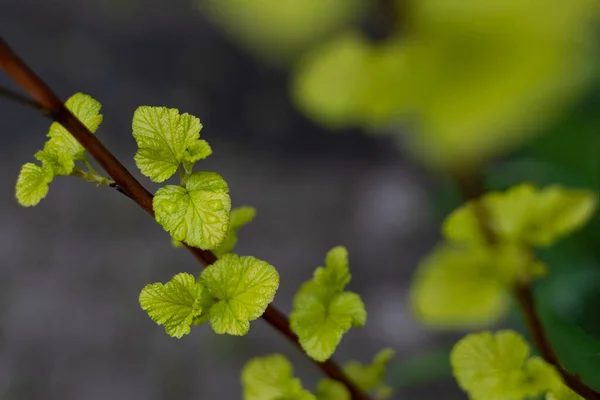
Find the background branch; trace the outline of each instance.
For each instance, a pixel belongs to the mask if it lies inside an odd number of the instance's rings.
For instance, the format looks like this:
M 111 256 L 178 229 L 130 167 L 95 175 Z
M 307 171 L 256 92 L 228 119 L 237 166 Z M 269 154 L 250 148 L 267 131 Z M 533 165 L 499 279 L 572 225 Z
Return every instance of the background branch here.
M 153 195 L 139 183 L 136 179 L 123 165 L 64 105 L 45 82 L 38 77 L 12 50 L 0 36 L 0 66 L 12 80 L 30 94 L 35 101 L 25 98 L 10 91 L 6 90 L 1 93 L 4 97 L 22 104 L 35 108 L 62 125 L 86 150 L 100 165 L 115 182 L 112 186 L 124 194 L 145 210 L 149 215 L 154 216 L 152 204 Z M 365 394 L 351 381 L 334 361 L 317 362 L 311 359 L 327 376 L 345 385 L 350 392 L 353 400 L 369 400 L 369 396 Z M 305 354 L 300 345 L 296 334 L 291 331 L 288 319 L 285 315 L 273 306 L 269 305 L 262 317 L 266 321 L 284 336 L 292 342 Z M 215 262 L 217 258 L 212 252 L 191 247 L 186 245 L 187 249 L 205 266 Z
M 33 108 L 41 112 L 45 115 L 50 115 L 50 111 L 42 106 L 37 102 L 25 96 L 15 92 L 3 86 L 0 86 L 0 97 L 3 97 L 9 100 L 31 108 Z
M 548 338 L 536 308 L 531 286 L 529 282 L 518 283 L 513 290 L 514 295 L 518 302 L 534 345 L 544 360 L 555 367 L 562 377 L 565 384 L 586 400 L 600 400 L 600 394 L 584 384 L 578 376 L 567 371 L 560 361 Z M 462 176 L 456 179 L 458 185 L 465 201 L 474 201 L 474 210 L 483 234 L 489 244 L 494 245 L 497 239 L 488 224 L 487 212 L 482 203 L 477 201 L 485 194 L 486 190 L 482 174 L 478 173 L 470 176 Z

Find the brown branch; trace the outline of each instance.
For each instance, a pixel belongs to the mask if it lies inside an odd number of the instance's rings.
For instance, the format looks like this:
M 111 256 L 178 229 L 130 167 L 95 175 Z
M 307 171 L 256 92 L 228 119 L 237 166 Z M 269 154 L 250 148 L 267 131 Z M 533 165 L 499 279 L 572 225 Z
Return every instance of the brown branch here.
M 74 136 L 86 150 L 102 167 L 115 182 L 112 186 L 124 194 L 145 210 L 149 215 L 154 216 L 152 204 L 153 195 L 140 184 L 136 179 L 96 137 L 65 107 L 63 103 L 45 83 L 16 55 L 4 40 L 0 36 L 0 67 L 4 69 L 8 76 L 32 96 L 35 101 L 38 110 L 48 110 L 44 114 L 58 122 Z M 318 366 L 327 376 L 344 384 L 350 392 L 353 400 L 369 400 L 368 396 L 360 391 L 356 385 L 349 379 L 334 361 L 329 360 L 323 363 L 315 362 Z M 269 305 L 262 317 L 268 323 L 303 351 L 295 334 L 291 331 L 287 317 L 273 306 Z M 186 246 L 189 251 L 205 266 L 215 262 L 217 258 L 212 252 Z M 13 96 L 7 96 L 11 99 L 24 103 Z
M 518 302 L 525 320 L 527 328 L 535 346 L 544 360 L 555 367 L 562 377 L 563 380 L 566 385 L 586 400 L 600 400 L 600 393 L 595 392 L 594 390 L 583 383 L 580 377 L 567 371 L 560 361 L 548 338 L 536 307 L 530 283 L 526 282 L 520 282 L 514 289 L 513 293 Z M 482 232 L 489 245 L 494 245 L 497 239 L 488 224 L 487 212 L 482 203 L 477 201 L 486 191 L 482 174 L 478 174 L 473 176 L 463 176 L 458 178 L 457 182 L 463 196 L 466 201 L 474 201 L 474 210 Z

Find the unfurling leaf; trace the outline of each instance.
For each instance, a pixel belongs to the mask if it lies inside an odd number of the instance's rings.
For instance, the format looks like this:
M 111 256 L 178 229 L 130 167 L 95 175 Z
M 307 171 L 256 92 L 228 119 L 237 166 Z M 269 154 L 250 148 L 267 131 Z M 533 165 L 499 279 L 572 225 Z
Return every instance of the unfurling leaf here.
M 232 251 L 237 243 L 237 233 L 239 229 L 253 220 L 256 214 L 256 210 L 253 207 L 245 206 L 232 209 L 229 218 L 229 227 L 225 238 L 219 247 L 213 250 L 213 252 L 218 258 Z
M 50 153 L 64 156 L 67 155 L 73 160 L 84 160 L 84 148 L 60 123 L 54 122 L 50 127 L 48 135 L 49 139 L 44 150 Z M 68 99 L 65 105 L 73 114 L 78 119 L 93 133 L 97 130 L 104 117 L 100 114 L 101 104 L 90 96 L 82 93 L 77 93 Z
M 390 397 L 393 393 L 393 389 L 384 383 L 386 369 L 389 362 L 395 355 L 395 351 L 390 348 L 384 348 L 375 355 L 371 364 L 364 364 L 354 361 L 349 362 L 344 366 L 344 370 L 351 380 L 356 383 L 359 388 L 365 392 L 375 391 L 378 398 L 382 400 Z
M 319 381 L 316 392 L 316 400 L 351 400 L 351 395 L 347 388 L 341 383 L 335 380 L 327 378 L 324 378 Z
M 301 346 L 310 357 L 318 361 L 324 361 L 331 357 L 344 334 L 353 326 L 360 327 L 366 323 L 366 313 L 364 304 L 358 294 L 350 292 L 344 292 L 343 289 L 350 279 L 346 249 L 340 246 L 332 249 L 328 254 L 326 260 L 326 267 L 319 267 L 315 271 L 313 280 L 304 283 L 295 295 L 293 303 L 293 310 L 290 316 L 290 327 L 298 335 Z
M 35 158 L 43 164 L 41 166 L 31 163 L 25 164 L 22 168 L 16 186 L 16 197 L 19 203 L 24 206 L 33 206 L 39 203 L 48 193 L 49 185 L 55 176 L 71 175 L 75 168 L 75 161 L 85 161 L 84 149 L 74 137 L 63 127 L 57 122 L 53 122 L 50 127 L 48 135 L 49 138 L 45 144 L 44 148 L 35 154 Z M 102 120 L 102 116 L 99 112 L 102 105 L 90 96 L 82 93 L 77 93 L 68 99 L 65 105 L 92 133 L 96 131 Z M 104 177 L 104 182 L 110 181 Z
M 49 189 L 48 184 L 52 181 L 53 177 L 51 168 L 37 165 L 32 163 L 27 163 L 21 169 L 16 186 L 16 198 L 21 205 L 27 207 L 37 205 L 47 194 Z
M 196 318 L 202 314 L 203 308 L 203 304 L 206 300 L 203 294 L 204 289 L 200 283 L 196 282 L 195 278 L 191 274 L 181 273 L 173 277 L 173 279 L 165 284 L 157 283 L 147 285 L 142 291 L 139 297 L 139 301 L 141 306 L 157 324 L 165 326 L 166 333 L 173 337 L 180 338 L 190 332 L 190 327 Z

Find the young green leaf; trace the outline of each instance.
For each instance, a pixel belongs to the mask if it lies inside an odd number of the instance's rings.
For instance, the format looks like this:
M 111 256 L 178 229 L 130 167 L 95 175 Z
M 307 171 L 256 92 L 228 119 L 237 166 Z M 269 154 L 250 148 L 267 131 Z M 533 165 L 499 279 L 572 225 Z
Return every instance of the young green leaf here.
M 481 199 L 481 206 L 485 212 L 488 224 L 496 236 L 503 240 L 523 243 L 535 246 L 548 246 L 583 226 L 592 216 L 597 208 L 598 200 L 597 196 L 591 191 L 580 189 L 567 189 L 557 185 L 550 186 L 543 189 L 539 189 L 529 184 L 522 184 L 511 188 L 505 192 L 490 192 Z M 485 240 L 476 216 L 476 203 L 471 202 L 456 210 L 448 216 L 443 226 L 444 235 L 450 240 L 474 244 L 484 244 Z
M 206 140 L 198 140 L 191 143 L 191 145 L 185 150 L 183 158 L 183 163 L 188 165 L 193 165 L 197 161 L 206 158 L 212 154 L 212 149 Z
M 37 160 L 41 161 L 43 165 L 51 168 L 54 176 L 67 176 L 71 174 L 75 167 L 75 162 L 71 154 L 63 152 L 57 144 L 51 145 L 46 142 L 44 149 L 37 152 L 34 156 Z
M 293 308 L 290 318 L 290 327 L 298 335 L 301 346 L 311 358 L 321 362 L 327 360 L 334 352 L 342 337 L 352 326 L 361 327 L 366 323 L 366 312 L 360 296 L 351 292 L 344 292 L 343 289 L 350 279 L 346 249 L 340 246 L 331 250 L 327 255 L 325 268 L 319 267 L 315 271 L 313 280 L 304 283 L 294 297 Z
M 439 246 L 421 262 L 417 269 L 410 291 L 411 306 L 418 319 L 425 324 L 441 328 L 450 328 L 479 327 L 489 325 L 505 315 L 508 306 L 509 290 L 519 276 L 536 276 L 543 270 L 543 265 L 530 259 L 530 255 L 519 246 L 508 245 L 499 245 L 493 248 L 482 247 L 465 247 L 451 243 L 447 243 Z
M 303 389 L 299 379 L 293 377 L 293 369 L 291 364 L 283 355 L 277 354 L 267 356 L 254 358 L 246 363 L 242 371 L 242 375 L 241 379 L 244 393 L 244 400 L 317 400 L 310 392 Z
M 57 122 L 53 122 L 50 128 L 48 135 L 49 139 L 44 150 L 60 157 L 61 154 L 66 155 L 73 160 L 84 160 L 84 148 L 64 127 Z M 77 93 L 70 97 L 65 104 L 66 108 L 76 117 L 93 133 L 97 130 L 104 117 L 100 114 L 101 104 L 90 96 L 82 93 Z
M 142 173 L 153 181 L 159 183 L 169 179 L 177 170 L 181 163 L 186 163 L 186 167 L 191 170 L 191 166 L 199 160 L 207 157 L 213 152 L 206 141 L 200 139 L 200 132 L 202 125 L 199 119 L 186 113 L 180 115 L 177 109 L 162 107 L 141 106 L 135 111 L 132 124 L 133 134 L 139 148 L 135 156 L 136 164 Z
M 351 395 L 347 388 L 341 383 L 332 379 L 324 378 L 319 381 L 315 395 L 317 400 L 351 400 Z
M 230 253 L 225 255 L 204 270 L 201 275 L 201 280 L 203 284 L 218 301 L 211 307 L 209 319 L 213 330 L 219 334 L 226 334 L 241 336 L 246 334 L 249 330 L 250 322 L 260 317 L 271 302 L 279 285 L 279 276 L 276 269 L 266 262 L 249 256 L 243 257 Z
M 338 246 L 329 251 L 326 256 L 326 267 L 318 267 L 314 273 L 314 281 L 322 286 L 327 287 L 336 291 L 341 292 L 350 281 L 351 277 L 349 272 L 348 263 L 348 255 L 347 251 L 344 247 Z
M 164 285 L 161 283 L 147 284 L 142 291 L 139 297 L 139 302 L 141 306 L 157 324 L 164 325 L 166 331 L 170 336 L 178 338 L 190 333 L 190 327 L 196 318 L 201 316 L 203 309 L 203 305 L 206 301 L 206 295 L 203 296 L 204 289 L 200 283 L 196 281 L 193 275 L 185 273 L 181 273 L 176 275 L 168 282 Z
M 253 220 L 256 214 L 255 208 L 247 206 L 232 209 L 229 218 L 229 227 L 225 238 L 219 247 L 213 250 L 213 252 L 218 258 L 232 251 L 237 243 L 237 232 L 240 228 Z
M 43 150 L 37 152 L 34 157 L 42 162 L 42 166 L 31 163 L 25 164 L 22 168 L 16 186 L 16 198 L 22 206 L 33 206 L 39 203 L 48 193 L 48 186 L 55 176 L 62 175 L 70 175 L 74 169 L 76 160 L 84 160 L 84 149 L 68 131 L 57 122 L 53 122 L 50 127 L 47 141 Z M 88 95 L 77 93 L 68 99 L 65 105 L 74 115 L 88 127 L 92 133 L 96 131 L 103 117 L 99 112 L 101 107 L 100 103 Z
M 191 246 L 203 249 L 213 249 L 217 247 L 223 242 L 228 228 L 231 205 L 227 184 L 220 175 L 210 172 L 199 172 L 191 175 L 187 180 L 185 187 L 170 185 L 164 186 L 157 191 L 153 200 L 153 206 L 155 213 L 156 221 L 178 241 L 182 241 Z
M 344 371 L 349 377 L 360 389 L 366 392 L 376 391 L 378 398 L 383 400 L 389 397 L 393 394 L 393 389 L 384 383 L 386 369 L 389 362 L 395 355 L 395 351 L 389 347 L 381 350 L 375 355 L 371 364 L 362 364 L 355 361 L 351 361 L 344 365 Z
M 26 163 L 22 168 L 17 181 L 16 188 L 16 197 L 19 203 L 23 206 L 28 207 L 37 205 L 47 194 L 49 189 L 48 184 L 52 181 L 53 177 L 52 169 L 49 167 L 41 166 L 31 163 Z
M 520 335 L 513 331 L 504 330 L 493 335 L 489 332 L 485 332 L 467 335 L 456 344 L 451 353 L 451 363 L 454 374 L 461 388 L 467 392 L 473 400 L 488 400 L 521 399 L 541 395 L 555 386 L 560 377 L 553 367 L 539 357 L 530 357 L 528 345 Z

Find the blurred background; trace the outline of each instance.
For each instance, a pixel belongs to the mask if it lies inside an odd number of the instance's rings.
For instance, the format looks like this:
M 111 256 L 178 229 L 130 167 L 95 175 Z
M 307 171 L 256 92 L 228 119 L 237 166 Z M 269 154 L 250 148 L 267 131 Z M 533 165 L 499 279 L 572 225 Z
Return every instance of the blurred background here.
M 396 389 L 393 399 L 466 399 L 451 377 L 447 352 L 464 331 L 442 332 L 427 328 L 414 318 L 406 295 L 416 266 L 439 240 L 439 222 L 462 201 L 450 175 L 481 168 L 489 188 L 501 189 L 523 181 L 600 190 L 600 68 L 597 63 L 599 6 L 596 0 L 573 0 L 567 10 L 561 1 L 473 0 L 370 1 L 364 0 L 53 0 L 0 0 L 0 34 L 63 99 L 82 90 L 102 102 L 104 121 L 96 135 L 152 190 L 158 188 L 135 170 L 131 118 L 138 105 L 163 105 L 199 116 L 204 126 L 201 133 L 215 152 L 200 168 L 221 173 L 230 185 L 233 206 L 252 205 L 259 211 L 254 222 L 242 229 L 236 253 L 261 258 L 278 267 L 282 281 L 274 304 L 288 314 L 295 289 L 322 263 L 328 249 L 340 243 L 348 248 L 353 279 L 348 288 L 362 296 L 368 310 L 368 324 L 345 335 L 334 359 L 368 361 L 376 351 L 389 346 L 398 352 L 388 371 L 388 383 Z M 240 370 L 249 358 L 281 351 L 289 357 L 306 388 L 313 389 L 321 374 L 301 353 L 262 321 L 256 321 L 245 338 L 214 335 L 205 325 L 180 340 L 170 338 L 141 311 L 136 298 L 148 282 L 166 281 L 179 272 L 197 273 L 200 267 L 187 252 L 172 248 L 168 235 L 137 206 L 119 193 L 63 177 L 53 181 L 48 198 L 33 209 L 20 208 L 13 196 L 20 167 L 43 145 L 50 121 L 32 111 L 0 98 L 0 356 L 0 397 L 7 400 L 52 399 L 241 399 Z M 541 253 L 551 273 L 534 288 L 553 343 L 569 368 L 582 372 L 591 386 L 600 386 L 600 219 L 598 215 L 580 233 Z M 515 310 L 494 328 L 508 326 L 523 330 L 519 313 Z M 0 73 L 0 86 L 16 87 Z

